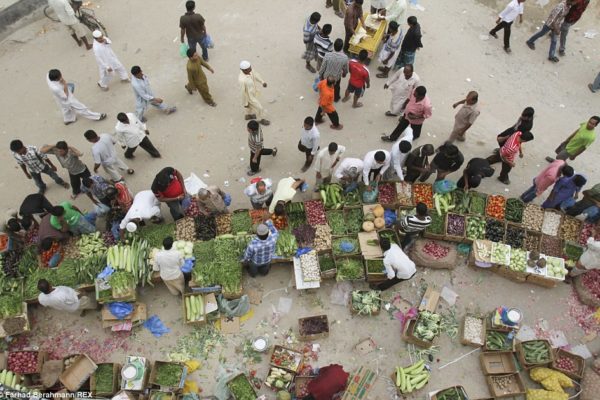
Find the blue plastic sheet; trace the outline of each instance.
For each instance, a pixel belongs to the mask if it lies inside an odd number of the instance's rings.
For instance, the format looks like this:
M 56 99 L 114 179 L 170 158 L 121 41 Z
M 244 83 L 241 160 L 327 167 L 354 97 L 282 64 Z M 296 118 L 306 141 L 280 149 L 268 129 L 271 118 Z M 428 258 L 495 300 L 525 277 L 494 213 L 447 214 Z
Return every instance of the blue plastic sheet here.
M 192 257 L 184 260 L 184 264 L 181 268 L 181 270 L 183 273 L 187 273 L 191 272 L 195 264 L 195 257 Z
M 353 191 L 358 188 L 358 186 L 357 182 L 353 182 L 349 184 L 344 191 L 344 194 L 347 194 Z
M 346 241 L 342 241 L 339 246 L 341 251 L 345 253 L 349 253 L 355 250 L 355 248 L 354 244 L 351 243 Z
M 444 179 L 445 180 L 441 180 L 434 182 L 433 187 L 434 194 L 435 193 L 439 193 L 443 194 L 448 193 L 456 189 L 456 183 L 452 181 Z
M 227 206 L 227 207 L 231 205 L 231 200 L 232 202 L 231 195 L 229 194 L 225 194 L 224 199 L 223 198 L 225 206 Z
M 297 249 L 296 254 L 295 252 L 295 257 L 300 257 L 300 256 L 309 252 L 313 249 L 312 248 L 306 247 L 302 248 Z
M 142 325 L 147 329 L 156 337 L 160 337 L 170 332 L 171 330 L 165 326 L 157 315 L 153 315 Z
M 134 307 L 132 303 L 118 302 L 113 302 L 108 305 L 109 310 L 117 319 L 122 320 L 133 312 Z
M 103 269 L 97 276 L 98 279 L 104 279 L 108 277 L 114 273 L 115 271 L 112 267 L 108 266 Z
M 386 209 L 384 212 L 385 227 L 389 227 L 391 226 L 396 222 L 397 218 L 395 211 L 392 209 Z

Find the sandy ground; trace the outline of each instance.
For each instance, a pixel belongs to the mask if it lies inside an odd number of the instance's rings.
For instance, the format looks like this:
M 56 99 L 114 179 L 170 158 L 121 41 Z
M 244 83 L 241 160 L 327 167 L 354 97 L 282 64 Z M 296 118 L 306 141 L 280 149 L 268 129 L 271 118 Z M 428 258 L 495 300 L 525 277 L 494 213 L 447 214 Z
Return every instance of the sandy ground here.
M 180 110 L 169 117 L 149 110 L 148 123 L 152 140 L 164 156 L 160 161 L 150 159 L 142 150 L 130 164 L 137 174 L 127 180 L 134 192 L 148 188 L 159 169 L 170 164 L 187 175 L 192 172 L 232 193 L 234 209 L 249 206 L 242 192 L 249 153 L 237 82 L 239 60 L 248 58 L 270 85 L 261 94 L 273 125 L 264 129 L 266 145 L 279 147 L 277 159 L 263 158 L 263 176 L 276 180 L 289 175 L 306 176 L 312 184 L 315 175 L 299 173 L 304 157 L 295 149 L 302 120 L 316 111 L 316 95 L 311 89 L 312 75 L 306 71 L 302 59 L 301 26 L 306 15 L 316 10 L 323 14 L 322 23 L 334 23 L 332 38 L 343 36 L 343 23 L 319 0 L 288 2 L 265 0 L 255 7 L 254 3 L 235 0 L 220 8 L 214 3 L 199 7 L 217 47 L 209 52 L 215 73 L 207 78 L 218 108 L 207 107 L 198 95 L 189 96 L 182 86 L 186 83 L 185 60 L 178 57 L 178 18 L 183 12 L 183 1 L 153 7 L 140 0 L 122 2 L 93 2 L 97 15 L 105 23 L 117 54 L 127 67 L 138 63 L 150 78 L 155 94 Z M 422 0 L 425 11 L 410 11 L 422 22 L 424 49 L 418 53 L 415 69 L 425 83 L 434 107 L 433 117 L 425 123 L 420 143 L 441 144 L 453 125 L 453 104 L 470 90 L 479 90 L 482 115 L 469 133 L 468 141 L 460 146 L 467 160 L 474 156 L 486 156 L 494 149 L 494 135 L 514 123 L 523 107 L 536 107 L 535 142 L 525 147 L 526 156 L 511 173 L 512 184 L 506 187 L 494 179 L 483 181 L 481 191 L 519 195 L 544 163 L 543 158 L 581 123 L 597 112 L 599 98 L 585 87 L 598 73 L 599 59 L 598 39 L 584 39 L 583 33 L 597 27 L 600 8 L 594 3 L 569 36 L 567 55 L 556 66 L 546 60 L 548 41 L 540 40 L 534 53 L 523 44 L 549 12 L 549 5 L 543 9 L 527 1 L 524 25 L 513 28 L 512 55 L 506 56 L 499 41 L 486 37 L 503 2 L 490 1 L 438 2 Z M 114 81 L 108 93 L 97 89 L 97 69 L 93 54 L 76 47 L 59 25 L 44 18 L 21 29 L 0 43 L 1 92 L 0 107 L 1 132 L 5 148 L 0 159 L 8 167 L 0 184 L 0 205 L 4 208 L 18 206 L 24 196 L 35 191 L 33 183 L 26 180 L 8 150 L 8 144 L 14 137 L 38 146 L 64 139 L 85 152 L 84 160 L 91 166 L 90 147 L 82 135 L 86 129 L 112 133 L 117 112 L 134 110 L 134 99 L 130 87 Z M 281 332 L 296 327 L 296 318 L 325 311 L 335 323 L 330 338 L 320 341 L 322 351 L 317 366 L 340 361 L 348 370 L 361 364 L 377 370 L 386 378 L 394 366 L 408 363 L 405 343 L 399 338 L 399 323 L 383 314 L 372 320 L 351 318 L 346 308 L 329 304 L 330 282 L 314 295 L 304 295 L 294 290 L 270 294 L 243 327 L 243 334 Z M 526 311 L 526 323 L 533 326 L 539 318 L 545 318 L 553 329 L 563 329 L 573 345 L 580 343 L 583 333 L 568 316 L 569 287 L 562 285 L 553 290 L 518 284 L 461 266 L 453 272 L 420 271 L 418 277 L 441 285 L 450 283 L 459 294 L 458 311 L 481 309 L 487 311 L 498 305 L 517 306 Z M 348 147 L 347 156 L 362 157 L 369 149 L 389 147 L 378 140 L 381 133 L 392 131 L 396 121 L 383 115 L 389 105 L 389 93 L 383 90 L 383 81 L 375 77 L 363 100 L 365 107 L 357 111 L 342 103 L 337 107 L 345 130 L 336 133 L 323 124 L 322 142 L 336 141 Z M 189 332 L 181 323 L 180 301 L 172 299 L 164 288 L 143 291 L 150 313 L 157 313 L 174 332 L 161 339 L 154 339 L 143 329 L 128 344 L 128 355 L 140 351 L 152 359 L 163 359 L 178 336 Z M 43 79 L 49 68 L 60 68 L 68 81 L 77 83 L 76 97 L 92 108 L 110 116 L 100 123 L 81 119 L 66 128 Z M 457 383 L 465 385 L 473 398 L 488 396 L 475 354 L 454 367 L 435 372 L 428 389 L 439 389 Z M 221 361 L 239 365 L 242 355 L 234 350 L 241 337 L 232 337 L 213 356 L 197 377 L 206 393 L 212 393 L 214 367 Z M 289 286 L 291 274 L 289 266 L 277 266 L 268 278 L 248 281 L 245 286 L 264 285 L 264 292 Z M 584 172 L 594 184 L 598 170 L 596 145 L 573 163 L 576 170 Z M 271 319 L 271 304 L 277 306 L 280 296 L 293 298 L 294 307 L 274 328 L 259 322 Z M 445 338 L 440 342 L 439 366 L 470 350 Z M 382 349 L 362 359 L 350 350 L 360 339 L 371 335 Z M 101 341 L 111 336 L 101 331 L 96 315 L 85 316 L 85 338 Z M 35 311 L 41 329 L 54 329 L 59 314 Z M 84 327 L 76 317 L 60 316 L 60 322 L 76 338 Z M 395 287 L 409 300 L 417 301 L 418 279 Z M 68 192 L 49 182 L 48 197 L 55 202 L 68 198 Z M 382 377 L 370 397 L 383 399 L 389 396 Z M 123 351 L 106 352 L 107 359 L 122 361 Z M 257 368 L 259 376 L 267 375 L 266 357 Z M 92 205 L 82 197 L 75 204 L 88 209 Z M 598 349 L 597 339 L 589 347 Z M 373 76 L 377 64 L 370 64 Z

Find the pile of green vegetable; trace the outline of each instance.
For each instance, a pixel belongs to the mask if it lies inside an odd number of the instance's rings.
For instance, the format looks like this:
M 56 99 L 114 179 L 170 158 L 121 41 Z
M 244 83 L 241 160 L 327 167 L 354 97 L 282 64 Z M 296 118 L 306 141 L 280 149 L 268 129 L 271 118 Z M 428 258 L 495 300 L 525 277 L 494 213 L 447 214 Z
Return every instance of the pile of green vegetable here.
M 469 196 L 467 196 L 463 190 L 456 188 L 452 193 L 452 201 L 455 206 L 454 211 L 455 212 L 460 214 L 464 214 L 468 212 L 468 208 Z
M 365 260 L 367 272 L 369 274 L 384 274 L 385 272 L 385 266 L 384 268 L 383 260 L 379 259 L 367 259 Z
M 517 223 L 521 223 L 523 218 L 524 204 L 520 199 L 516 198 L 509 198 L 506 203 L 505 212 L 505 220 Z
M 162 243 L 165 237 L 169 236 L 173 237 L 175 236 L 176 224 L 174 223 L 167 224 L 161 223 L 163 224 L 148 224 L 142 227 L 137 230 L 137 236 L 145 239 L 150 247 L 162 248 Z
M 252 236 L 250 235 L 236 235 L 226 234 L 219 236 L 213 240 L 194 244 L 194 253 L 197 258 L 196 263 L 192 272 L 192 279 L 197 286 L 204 287 L 208 287 L 217 285 L 221 286 L 224 293 L 235 294 L 241 292 L 242 269 L 239 260 Z
M 21 314 L 23 311 L 22 301 L 23 301 L 21 296 L 15 293 L 4 293 L 0 295 L 0 319 L 15 316 Z
M 125 241 L 125 245 L 119 244 L 109 247 L 107 253 L 107 264 L 116 270 L 123 270 L 132 274 L 136 281 L 136 284 L 143 286 L 147 283 L 151 284 L 152 272 L 152 268 L 148 262 L 148 257 L 150 248 L 146 240 L 135 235 L 132 240 Z
M 361 208 L 352 208 L 345 210 L 345 225 L 347 232 L 345 233 L 357 233 L 361 231 L 363 220 L 363 213 Z
M 356 189 L 346 194 L 345 195 L 345 205 L 348 206 L 359 205 L 361 204 L 360 193 L 358 189 Z
M 288 230 L 279 231 L 279 234 L 276 245 L 276 255 L 286 258 L 292 257 L 296 252 L 298 247 L 296 239 L 294 235 Z
M 439 193 L 434 193 L 433 197 L 435 209 L 438 215 L 441 216 L 447 213 L 455 208 L 455 204 L 453 202 L 453 196 L 451 192 L 443 194 Z
M 342 235 L 346 233 L 346 222 L 342 211 L 335 210 L 331 210 L 326 212 L 326 216 L 327 222 L 331 229 L 333 235 Z
M 95 389 L 94 395 L 105 394 L 113 394 L 113 363 L 104 363 L 102 364 L 98 364 L 98 367 L 94 373 Z
M 351 280 L 355 280 L 364 279 L 364 269 L 363 264 L 361 258 L 355 257 L 343 257 L 341 258 L 337 258 L 336 261 L 337 272 L 336 277 L 337 281 Z
M 486 350 L 495 351 L 512 350 L 512 339 L 508 339 L 508 333 L 501 332 L 497 331 L 488 330 L 486 333 L 486 339 L 485 346 Z
M 413 332 L 414 336 L 420 340 L 430 342 L 440 333 L 440 329 L 441 315 L 424 310 L 419 313 Z
M 124 271 L 115 271 L 109 278 L 109 283 L 112 289 L 112 294 L 114 299 L 130 297 L 133 291 L 135 293 L 136 284 L 136 280 L 131 273 Z
M 36 299 L 39 293 L 37 286 L 38 279 L 46 279 L 53 286 L 61 286 L 76 287 L 79 283 L 77 279 L 75 260 L 64 259 L 59 268 L 52 269 L 46 268 L 42 269 L 42 268 L 35 269 L 25 281 L 23 298 L 27 300 Z
M 359 243 L 357 239 L 353 237 L 347 236 L 342 236 L 344 237 L 339 237 L 332 240 L 332 249 L 334 255 L 342 255 L 359 254 Z
M 509 267 L 512 270 L 518 272 L 525 272 L 527 267 L 527 252 L 524 250 L 513 248 L 511 251 L 511 255 Z
M 243 375 L 239 375 L 227 383 L 228 388 L 233 396 L 235 400 L 255 400 L 257 397 L 255 392 L 253 388 L 247 378 Z
M 231 218 L 231 229 L 232 233 L 236 234 L 241 233 L 249 233 L 252 229 L 252 219 L 247 211 L 240 211 L 238 212 L 234 212 Z
M 100 232 L 98 231 L 91 234 L 86 234 L 82 235 L 76 243 L 82 258 L 86 258 L 100 255 L 104 255 L 106 251 L 106 246 Z
M 445 389 L 435 394 L 436 400 L 469 400 L 469 399 L 463 391 L 456 387 L 452 387 L 452 388 Z
M 522 342 L 521 347 L 523 352 L 523 356 L 527 364 L 544 364 L 548 363 L 552 361 L 552 357 L 551 350 L 548 345 L 547 342 L 539 340 L 531 340 L 533 341 Z
M 214 259 L 215 254 L 214 247 L 214 243 L 213 239 L 208 241 L 198 241 L 194 242 L 193 253 L 194 257 L 196 258 L 197 262 L 203 262 Z
M 485 214 L 486 204 L 486 196 L 482 194 L 475 192 L 469 192 L 469 202 L 468 209 L 470 214 L 476 214 L 481 215 Z
M 378 232 L 378 236 L 380 241 L 385 238 L 391 242 L 389 243 L 395 243 L 399 245 L 400 245 L 400 241 L 397 234 L 392 230 L 388 229 L 384 230 L 382 230 Z
M 472 216 L 468 216 L 466 222 L 467 227 L 466 228 L 466 237 L 471 240 L 480 240 L 485 238 L 485 225 L 486 225 L 485 221 L 482 217 Z
M 179 364 L 158 362 L 155 364 L 156 372 L 155 379 L 154 383 L 160 386 L 167 387 L 178 387 L 180 383 L 183 371 L 183 367 Z
M 301 225 L 306 223 L 306 215 L 303 203 L 295 202 L 290 202 L 286 204 L 286 213 L 288 220 L 288 227 L 291 229 L 295 228 Z
M 96 276 L 105 268 L 107 264 L 107 260 L 106 253 L 102 254 L 99 254 L 87 257 L 88 258 L 79 258 L 74 260 L 77 277 L 78 282 L 82 284 L 86 283 L 90 284 L 94 283 Z
M 371 315 L 379 313 L 381 304 L 381 291 L 373 290 L 368 291 L 353 291 L 351 297 L 352 295 L 352 310 L 359 315 Z
M 26 277 L 30 275 L 32 271 L 38 268 L 38 257 L 37 248 L 34 246 L 30 246 L 23 250 L 18 263 L 18 274 L 22 277 Z
M 436 234 L 441 235 L 445 233 L 445 215 L 441 215 L 441 216 L 436 213 L 432 213 L 430 214 L 431 220 L 432 220 L 430 225 L 426 228 L 426 232 L 433 234 Z
M 329 271 L 335 269 L 335 265 L 334 260 L 331 254 L 327 253 L 320 255 L 319 256 L 319 265 L 321 272 Z
M 564 249 L 563 251 L 568 260 L 578 261 L 584 251 L 584 249 L 580 246 L 573 243 L 567 242 L 565 242 Z
M 320 195 L 326 209 L 339 209 L 343 207 L 345 201 L 344 200 L 343 188 L 338 183 L 334 183 L 321 186 Z

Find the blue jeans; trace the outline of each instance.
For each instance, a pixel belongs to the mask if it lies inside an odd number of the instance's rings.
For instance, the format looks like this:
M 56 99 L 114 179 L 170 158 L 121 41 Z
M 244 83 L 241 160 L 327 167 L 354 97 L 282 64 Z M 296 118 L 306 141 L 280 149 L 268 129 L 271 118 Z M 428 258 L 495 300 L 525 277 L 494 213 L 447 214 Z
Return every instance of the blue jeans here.
M 96 227 L 90 223 L 90 222 L 85 216 L 81 215 L 77 224 L 69 229 L 74 235 L 79 235 L 93 233 L 96 231 Z
M 559 35 L 555 34 L 551 29 L 551 28 L 546 25 L 544 25 L 541 30 L 528 39 L 526 43 L 533 44 L 538 39 L 545 35 L 549 32 L 551 32 L 550 37 L 551 41 L 550 46 L 549 53 L 548 57 L 551 58 L 555 56 L 555 53 Z
M 398 57 L 397 58 L 394 68 L 397 69 L 401 68 L 409 64 L 414 65 L 415 60 L 416 56 L 416 52 L 411 52 L 401 51 Z
M 35 184 L 38 188 L 40 192 L 44 192 L 46 189 L 46 185 L 43 181 L 41 177 L 42 173 L 46 174 L 52 178 L 57 184 L 62 185 L 66 182 L 51 168 L 47 164 L 44 169 L 40 173 L 36 173 L 30 172 L 30 174 Z
M 260 265 L 256 264 L 252 261 L 249 261 L 248 266 L 248 271 L 251 277 L 256 277 L 258 273 L 263 276 L 267 275 L 270 269 L 271 264 L 269 263 Z
M 203 46 L 203 41 L 204 37 L 196 38 L 192 38 L 188 37 L 188 45 L 190 49 L 196 49 L 198 44 L 201 47 L 202 51 L 202 57 L 205 61 L 208 60 L 208 52 L 207 47 Z
M 534 181 L 531 187 L 524 192 L 520 197 L 520 198 L 524 203 L 528 203 L 532 201 L 537 197 L 536 193 L 537 189 Z

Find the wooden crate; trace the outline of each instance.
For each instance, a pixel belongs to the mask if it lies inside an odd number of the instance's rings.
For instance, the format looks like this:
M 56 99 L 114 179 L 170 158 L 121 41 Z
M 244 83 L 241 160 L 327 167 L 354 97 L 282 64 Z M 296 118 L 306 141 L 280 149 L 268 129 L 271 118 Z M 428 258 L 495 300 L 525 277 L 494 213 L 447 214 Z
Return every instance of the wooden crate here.
M 482 350 L 488 352 L 502 352 L 509 351 L 514 352 L 516 349 L 516 342 L 515 337 L 512 338 L 511 343 L 508 348 L 497 350 L 488 347 L 488 343 L 487 336 L 488 332 L 495 331 L 500 333 L 504 335 L 508 335 L 509 331 L 502 329 L 492 328 L 488 325 L 486 325 L 486 338 L 484 346 Z
M 101 363 L 97 364 L 99 369 L 101 365 L 105 365 L 107 364 L 112 365 L 113 369 L 113 373 L 112 390 L 109 392 L 98 392 L 96 389 L 96 377 L 95 373 L 91 375 L 90 380 L 90 390 L 93 396 L 98 397 L 109 397 L 113 395 L 118 391 L 120 386 L 121 368 L 122 368 L 121 364 L 115 363 Z
M 494 197 L 500 197 L 504 199 L 504 212 L 505 214 L 506 208 L 506 201 L 507 201 L 506 197 L 505 197 L 501 195 L 488 195 L 486 199 L 486 205 L 485 216 L 489 218 L 491 218 L 498 219 L 502 221 L 506 220 L 504 214 L 502 220 L 494 216 L 489 215 L 488 212 L 488 207 L 490 206 L 491 198 Z
M 466 237 L 466 217 L 467 216 L 458 214 L 452 213 L 447 213 L 445 218 L 444 221 L 444 228 L 445 236 L 444 240 L 449 241 L 460 243 L 465 243 L 467 242 Z M 464 227 L 463 234 L 459 236 L 460 235 L 452 235 L 448 233 L 448 223 L 449 217 L 450 215 L 455 216 L 462 218 L 464 223 Z
M 485 339 L 486 325 L 485 318 L 483 317 L 467 313 L 462 321 L 461 328 L 461 336 L 460 340 L 461 344 L 468 346 L 477 347 L 482 347 L 485 343 Z M 481 344 L 472 342 L 465 337 L 466 319 L 467 317 L 471 317 L 480 320 L 482 325 L 481 340 Z
M 91 358 L 85 354 L 76 355 L 74 362 L 67 367 L 65 369 L 59 376 L 59 380 L 69 392 L 74 392 L 80 389 L 83 385 L 93 374 L 97 368 L 97 366 Z M 72 357 L 70 356 L 66 358 Z
M 534 340 L 526 341 L 518 343 L 516 347 L 518 360 L 522 367 L 527 370 L 537 367 L 542 367 L 547 366 L 552 364 L 554 360 L 554 353 L 551 344 L 548 340 L 542 339 L 538 339 Z M 548 350 L 549 357 L 546 362 L 538 363 L 534 364 L 526 362 L 524 355 L 523 345 L 530 342 L 543 342 Z
M 385 271 L 385 269 L 381 272 L 379 273 L 369 272 L 368 267 L 369 264 L 375 261 L 382 261 L 381 257 L 376 259 L 365 258 L 365 271 L 366 281 L 370 283 L 375 283 L 382 282 L 386 280 L 387 280 L 387 275 Z
M 30 324 L 28 316 L 27 302 L 22 302 L 22 311 L 20 314 L 8 317 L 0 321 L 0 338 L 4 338 L 8 336 L 14 336 L 26 332 L 30 332 Z M 14 322 L 21 323 L 23 327 L 18 331 L 6 332 L 4 328 L 4 324 L 9 324 Z
M 319 265 L 321 265 L 321 258 L 324 257 L 330 257 L 333 262 L 333 268 L 330 269 L 325 271 L 321 271 L 321 278 L 324 279 L 333 279 L 336 277 L 336 273 L 335 262 L 332 251 L 330 250 L 324 250 L 326 251 L 319 252 Z
M 299 339 L 308 341 L 317 340 L 323 338 L 327 338 L 329 335 L 329 325 L 327 315 L 316 315 L 318 316 L 307 317 L 298 319 L 299 331 Z M 318 333 L 302 335 L 302 328 L 305 323 L 310 320 L 314 320 L 315 319 L 320 319 L 325 321 L 326 327 L 326 331 Z
M 489 390 L 492 395 L 496 398 L 513 397 L 527 393 L 526 392 L 526 388 L 521 377 L 519 373 L 512 373 L 514 374 L 498 375 L 490 375 L 486 376 L 486 381 Z M 503 377 L 510 378 L 510 387 L 506 389 L 500 389 L 494 380 Z
M 549 278 L 538 274 L 532 274 L 528 274 L 528 275 L 526 279 L 527 283 L 530 283 L 535 285 L 544 287 L 548 288 L 552 288 L 557 287 L 561 280 Z
M 336 275 L 339 273 L 340 269 L 340 262 L 341 262 L 345 259 L 354 259 L 359 261 L 362 265 L 362 276 L 355 279 L 348 279 L 348 281 L 360 281 L 365 280 L 364 271 L 364 260 L 362 256 L 358 255 L 349 255 L 347 256 L 334 256 L 334 260 L 336 267 Z
M 544 217 L 543 222 L 546 219 L 546 215 L 553 214 L 557 215 L 559 218 L 559 223 L 556 234 L 550 235 L 551 236 L 555 237 L 559 237 L 561 230 L 562 221 L 564 214 L 561 212 L 551 209 L 544 209 Z M 542 227 L 540 231 L 544 234 L 548 234 L 543 232 L 543 223 L 542 221 Z
M 585 360 L 580 356 L 576 354 L 566 351 L 559 348 L 555 349 L 553 362 L 552 363 L 552 368 L 557 370 L 563 373 L 573 379 L 579 381 L 583 378 L 585 366 Z M 565 357 L 571 359 L 574 363 L 577 369 L 576 372 L 567 371 L 558 367 L 557 362 L 560 357 Z
M 247 383 L 254 393 L 254 397 L 257 398 L 256 391 L 254 387 L 251 383 L 247 376 L 242 373 L 235 376 L 228 380 L 226 384 L 229 389 L 229 386 L 234 380 L 239 379 L 244 379 L 248 382 Z M 236 400 L 241 400 L 237 398 L 233 392 L 231 392 L 232 397 Z
M 297 398 L 302 398 L 303 393 L 302 392 L 302 387 L 308 384 L 308 383 L 316 378 L 316 376 L 296 376 L 294 380 L 295 384 L 295 387 L 294 392 Z
M 269 365 L 282 369 L 286 370 L 295 374 L 296 373 L 301 370 L 304 362 L 303 354 L 297 351 L 290 348 L 278 345 L 274 345 L 270 355 L 269 361 Z M 295 359 L 300 360 L 296 364 L 295 368 L 286 367 L 276 364 L 274 360 L 274 354 L 284 351 L 290 353 L 294 355 Z

